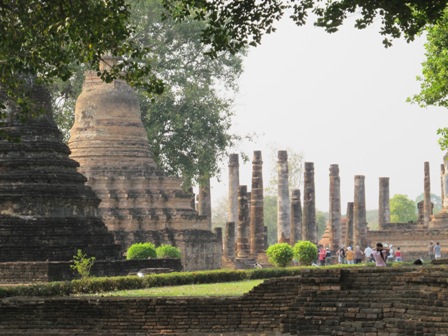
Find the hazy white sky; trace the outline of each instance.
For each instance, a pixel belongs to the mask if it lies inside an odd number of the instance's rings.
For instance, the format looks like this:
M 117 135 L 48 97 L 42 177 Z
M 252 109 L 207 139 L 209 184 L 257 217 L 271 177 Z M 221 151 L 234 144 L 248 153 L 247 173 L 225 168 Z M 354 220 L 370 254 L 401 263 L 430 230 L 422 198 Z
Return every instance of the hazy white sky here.
M 448 112 L 440 108 L 430 108 L 424 109 L 406 102 L 406 98 L 418 92 L 420 86 L 415 77 L 421 73 L 421 64 L 424 60 L 424 38 L 409 44 L 402 40 L 396 40 L 393 47 L 385 49 L 381 42 L 383 38 L 375 27 L 360 31 L 346 24 L 338 33 L 330 34 L 309 24 L 305 27 L 297 27 L 287 19 L 278 24 L 278 32 L 264 37 L 261 46 L 251 49 L 244 63 L 245 70 L 240 80 L 240 91 L 236 100 L 235 130 L 240 133 L 256 133 L 260 136 L 255 142 L 243 146 L 252 159 L 253 150 L 262 150 L 264 162 L 263 170 L 265 185 L 269 179 L 272 168 L 276 163 L 271 157 L 271 149 L 291 149 L 304 154 L 306 160 L 315 164 L 316 205 L 319 210 L 328 211 L 329 169 L 330 164 L 339 164 L 341 181 L 342 212 L 345 213 L 346 203 L 353 201 L 354 175 L 365 175 L 367 209 L 378 209 L 378 177 L 390 177 L 390 195 L 405 194 L 413 199 L 423 192 L 423 173 L 424 161 L 429 161 L 431 169 L 431 192 L 440 195 L 440 167 L 444 153 L 438 148 L 436 130 L 446 125 Z M 228 194 L 228 169 L 225 163 L 221 182 L 212 181 L 212 204 Z M 240 184 L 251 186 L 251 162 L 243 166 L 240 159 Z

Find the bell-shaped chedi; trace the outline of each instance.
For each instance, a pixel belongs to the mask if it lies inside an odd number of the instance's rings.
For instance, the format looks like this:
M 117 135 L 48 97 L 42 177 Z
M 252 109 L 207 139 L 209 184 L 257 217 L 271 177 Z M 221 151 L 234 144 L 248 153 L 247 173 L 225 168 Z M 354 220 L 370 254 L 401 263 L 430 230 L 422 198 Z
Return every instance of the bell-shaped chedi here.
M 104 222 L 113 233 L 124 249 L 133 243 L 150 241 L 156 244 L 172 244 L 180 248 L 185 269 L 207 269 L 220 267 L 221 251 L 217 238 L 209 229 L 207 219 L 196 212 L 191 205 L 192 194 L 182 191 L 180 179 L 168 176 L 157 167 L 150 151 L 146 132 L 142 123 L 139 102 L 133 90 L 125 81 L 117 80 L 107 84 L 97 77 L 95 72 L 87 71 L 85 75 L 83 90 L 76 103 L 74 124 L 72 128 L 69 143 L 72 158 L 80 163 L 79 171 L 88 179 L 88 183 L 101 200 L 99 208 Z
M 114 243 L 114 238 L 98 215 L 98 205 L 100 201 L 89 186 L 85 186 L 86 178 L 77 171 L 78 163 L 69 158 L 69 149 L 62 141 L 62 136 L 53 120 L 49 95 L 47 90 L 34 84 L 32 79 L 27 89 L 31 107 L 27 117 L 19 108 L 9 103 L 6 115 L 0 122 L 0 261 L 40 261 L 51 260 L 66 261 L 71 260 L 78 249 L 98 259 L 110 259 L 119 256 L 119 246 Z

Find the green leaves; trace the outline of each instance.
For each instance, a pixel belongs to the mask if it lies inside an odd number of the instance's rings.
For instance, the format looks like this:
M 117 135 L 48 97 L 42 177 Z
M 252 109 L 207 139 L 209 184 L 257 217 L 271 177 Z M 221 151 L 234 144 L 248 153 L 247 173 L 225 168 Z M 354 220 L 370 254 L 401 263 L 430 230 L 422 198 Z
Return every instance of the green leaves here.
M 301 265 L 308 265 L 308 266 L 312 264 L 314 260 L 316 260 L 318 255 L 318 251 L 317 246 L 309 241 L 299 241 L 294 245 L 293 250 L 294 252 L 294 256 Z
M 20 76 L 33 77 L 45 84 L 51 83 L 55 79 L 68 80 L 73 74 L 72 64 L 87 64 L 94 69 L 98 69 L 102 55 L 109 54 L 122 57 L 123 61 L 102 75 L 108 81 L 121 77 L 124 70 L 129 69 L 126 79 L 133 85 L 143 87 L 150 92 L 158 93 L 162 91 L 160 83 L 151 72 L 151 68 L 146 58 L 147 50 L 138 47 L 128 40 L 134 29 L 129 25 L 130 7 L 126 0 L 112 0 L 62 1 L 58 2 L 50 1 L 22 0 L 18 6 L 17 1 L 8 0 L 0 4 L 0 35 L 2 39 L 0 46 L 0 85 L 9 99 L 25 109 L 29 107 L 17 93 L 24 83 Z
M 399 194 L 395 194 L 390 200 L 390 221 L 393 223 L 406 223 L 410 221 L 415 221 L 417 218 L 417 208 L 415 202 L 411 200 L 405 195 Z
M 343 23 L 347 17 L 356 15 L 355 27 L 362 30 L 376 21 L 381 20 L 381 28 L 380 33 L 386 37 L 383 42 L 387 46 L 391 45 L 390 38 L 398 38 L 403 34 L 408 41 L 412 41 L 417 34 L 428 24 L 433 24 L 440 18 L 448 2 L 436 0 L 389 0 L 385 1 L 367 0 L 331 0 L 327 1 L 317 0 L 285 1 L 273 0 L 257 1 L 253 0 L 239 1 L 227 1 L 223 0 L 211 1 L 173 0 L 163 0 L 164 6 L 173 18 L 180 21 L 192 16 L 196 20 L 203 21 L 207 18 L 208 22 L 202 33 L 202 41 L 211 47 L 208 53 L 215 58 L 219 52 L 225 50 L 235 53 L 250 45 L 255 46 L 260 45 L 262 36 L 275 31 L 274 24 L 278 21 L 287 13 L 297 25 L 304 25 L 311 12 L 317 17 L 315 25 L 322 27 L 329 33 L 335 33 Z
M 269 262 L 276 266 L 281 267 L 286 267 L 292 260 L 294 255 L 293 250 L 293 248 L 287 243 L 278 243 L 268 247 L 266 251 L 266 255 L 268 256 Z

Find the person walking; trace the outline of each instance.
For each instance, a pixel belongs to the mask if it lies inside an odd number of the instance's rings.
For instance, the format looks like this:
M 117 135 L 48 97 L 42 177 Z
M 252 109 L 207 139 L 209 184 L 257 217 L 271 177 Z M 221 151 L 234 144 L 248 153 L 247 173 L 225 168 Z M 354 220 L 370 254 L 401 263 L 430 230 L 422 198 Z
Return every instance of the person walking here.
M 429 258 L 430 260 L 431 261 L 435 259 L 434 252 L 434 248 L 433 241 L 431 241 L 428 247 Z
M 338 251 L 338 263 L 341 264 L 345 264 L 346 252 L 345 254 L 344 245 L 343 247 L 342 245 Z
M 351 247 L 349 245 L 347 248 L 346 254 L 347 264 L 354 264 L 354 252 L 353 252 Z
M 359 246 L 357 246 L 355 247 L 354 256 L 355 260 L 355 264 L 360 264 L 362 262 L 362 258 L 364 253 L 361 250 Z
M 375 261 L 373 257 L 373 253 L 374 251 L 370 246 L 369 244 L 365 249 L 364 252 L 366 260 L 366 262 L 373 262 Z
M 438 241 L 434 247 L 433 252 L 434 250 L 434 256 L 435 260 L 441 259 L 441 247 L 439 242 Z

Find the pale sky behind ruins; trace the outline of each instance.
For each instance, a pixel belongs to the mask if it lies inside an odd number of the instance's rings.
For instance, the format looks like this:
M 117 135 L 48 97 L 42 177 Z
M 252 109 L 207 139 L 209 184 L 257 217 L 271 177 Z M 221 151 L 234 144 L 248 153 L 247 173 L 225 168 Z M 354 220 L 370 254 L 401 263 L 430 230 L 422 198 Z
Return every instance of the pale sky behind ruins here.
M 267 185 L 275 161 L 271 157 L 272 148 L 279 149 L 289 148 L 304 154 L 305 160 L 315 164 L 316 208 L 322 211 L 328 211 L 329 197 L 329 164 L 339 164 L 341 183 L 341 208 L 344 215 L 347 203 L 353 201 L 354 175 L 365 175 L 367 209 L 378 209 L 378 177 L 390 177 L 390 196 L 403 193 L 413 199 L 423 192 L 424 162 L 430 161 L 431 192 L 440 196 L 440 168 L 444 154 L 438 146 L 436 130 L 447 125 L 448 113 L 445 109 L 433 107 L 424 109 L 406 102 L 406 98 L 418 92 L 420 84 L 415 77 L 421 74 L 421 64 L 424 60 L 424 37 L 409 44 L 402 39 L 394 41 L 392 48 L 384 48 L 378 26 L 358 31 L 347 23 L 338 33 L 330 34 L 310 24 L 304 27 L 297 27 L 289 20 L 284 20 L 277 25 L 278 31 L 263 38 L 262 45 L 251 49 L 244 62 L 244 72 L 240 79 L 240 90 L 235 102 L 234 129 L 242 134 L 256 132 L 259 136 L 255 142 L 242 146 L 252 161 L 253 150 L 262 150 L 264 184 Z M 227 197 L 228 185 L 227 161 L 224 165 L 221 181 L 212 180 L 212 204 L 216 204 L 222 197 Z M 251 188 L 251 161 L 243 165 L 240 157 L 240 184 Z

